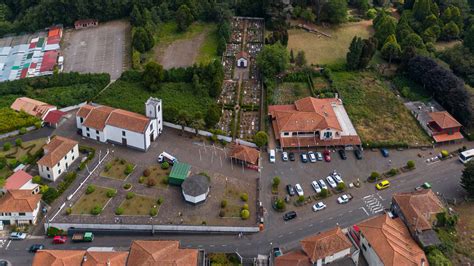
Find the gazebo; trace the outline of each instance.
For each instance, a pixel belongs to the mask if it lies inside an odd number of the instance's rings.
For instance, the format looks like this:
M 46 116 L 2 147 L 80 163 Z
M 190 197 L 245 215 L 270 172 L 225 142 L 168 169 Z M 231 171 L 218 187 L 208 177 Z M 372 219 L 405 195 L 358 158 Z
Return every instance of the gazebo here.
M 182 191 L 183 196 L 186 201 L 193 204 L 197 204 L 205 201 L 209 192 L 209 180 L 207 176 L 201 175 L 194 175 L 185 179 L 181 185 Z
M 180 162 L 176 162 L 173 166 L 171 171 L 169 175 L 169 184 L 176 185 L 181 185 L 183 182 L 188 176 L 190 172 L 190 165 L 185 163 Z
M 242 163 L 246 164 L 246 166 L 254 167 L 258 167 L 259 156 L 259 152 L 257 149 L 249 147 L 244 145 L 236 144 L 232 150 L 230 154 L 231 159 L 236 160 Z

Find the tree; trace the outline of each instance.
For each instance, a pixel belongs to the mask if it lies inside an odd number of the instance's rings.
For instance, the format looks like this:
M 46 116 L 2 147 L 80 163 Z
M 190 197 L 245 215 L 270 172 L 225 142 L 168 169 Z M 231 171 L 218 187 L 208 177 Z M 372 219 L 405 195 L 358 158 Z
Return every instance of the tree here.
M 275 187 L 278 187 L 281 181 L 280 177 L 279 176 L 275 176 L 272 181 L 272 185 Z
M 437 266 L 452 266 L 452 262 L 437 248 L 433 248 L 432 246 L 427 254 L 427 258 L 430 265 Z
M 256 133 L 254 137 L 254 141 L 257 146 L 261 148 L 265 146 L 267 144 L 268 140 L 268 136 L 264 131 L 260 131 Z
M 198 134 L 199 130 L 203 130 L 206 124 L 206 123 L 203 118 L 201 113 L 197 113 L 194 115 L 194 119 L 191 122 L 190 126 L 195 129 L 196 137 Z
M 51 204 L 58 196 L 59 198 L 59 192 L 54 188 L 50 187 L 42 196 L 42 200 L 46 202 L 47 204 Z
M 412 160 L 408 160 L 406 165 L 408 169 L 414 169 L 415 167 L 415 162 Z
M 184 110 L 180 110 L 177 117 L 177 123 L 182 126 L 182 130 L 181 134 L 183 135 L 184 133 L 184 129 L 189 123 L 191 119 L 191 118 L 190 114 L 186 111 Z
M 263 50 L 258 54 L 257 59 L 257 64 L 264 77 L 274 77 L 280 73 L 286 70 L 289 62 L 289 58 L 287 50 L 281 43 L 278 42 L 272 45 L 268 45 L 264 46 Z
M 442 30 L 442 35 L 441 35 L 444 40 L 450 40 L 458 38 L 460 33 L 460 30 L 457 24 L 452 21 L 451 21 L 444 26 Z
M 464 169 L 462 173 L 461 182 L 461 187 L 463 187 L 470 196 L 470 197 L 474 197 L 474 160 L 471 160 L 466 164 Z
M 17 138 L 15 141 L 15 143 L 17 147 L 21 147 L 23 142 L 21 138 Z
M 417 49 L 425 50 L 426 48 L 421 37 L 418 34 L 414 33 L 410 33 L 409 35 L 404 38 L 401 44 L 401 46 L 404 50 L 407 47 L 413 47 Z
M 10 142 L 5 142 L 3 145 L 3 151 L 9 151 L 11 149 L 12 145 Z
M 205 118 L 206 127 L 208 128 L 212 128 L 219 122 L 221 111 L 220 113 L 220 109 L 216 104 L 212 104 L 210 105 L 209 105 Z
M 408 19 L 408 13 L 406 12 L 404 12 L 401 17 L 396 27 L 396 34 L 397 40 L 401 41 L 402 42 L 403 41 L 405 37 L 414 32 L 414 31 L 409 24 Z
M 431 15 L 431 9 L 430 4 L 431 6 L 431 0 L 416 0 L 413 7 L 413 16 L 419 21 L 423 21 L 427 16 Z
M 465 32 L 464 40 L 463 45 L 468 48 L 471 52 L 472 53 L 474 53 L 474 26 L 471 26 L 467 32 Z
M 307 23 L 311 23 L 315 21 L 316 17 L 314 13 L 312 12 L 311 8 L 306 8 L 301 12 L 300 17 Z
M 88 185 L 88 187 L 86 189 L 86 194 L 90 194 L 94 192 L 95 190 L 95 186 L 91 184 L 92 185 Z
M 154 45 L 154 40 L 152 34 L 144 29 L 143 27 L 137 27 L 134 34 L 133 35 L 132 41 L 132 45 L 135 49 L 141 53 L 143 53 L 151 49 Z
M 395 35 L 390 35 L 387 39 L 381 50 L 382 56 L 389 61 L 389 65 L 391 64 L 392 60 L 393 59 L 398 57 L 401 53 L 401 48 L 399 44 L 397 43 Z
M 275 205 L 276 209 L 281 210 L 283 210 L 285 208 L 285 204 L 284 200 L 279 198 L 279 199 L 276 200 Z
M 364 44 L 361 55 L 360 56 L 359 65 L 359 69 L 365 69 L 368 65 L 375 53 L 377 49 L 377 39 L 370 37 L 369 39 L 365 39 L 363 40 Z
M 290 52 L 290 60 L 289 58 L 290 62 L 290 63 L 294 63 L 295 61 L 295 59 L 293 49 L 291 49 Z
M 374 20 L 375 35 L 374 36 L 377 40 L 379 45 L 382 46 L 385 44 L 387 38 L 391 35 L 395 34 L 396 32 L 396 26 L 397 24 L 396 19 L 391 16 L 384 13 L 385 12 L 380 12 L 380 13 Z
M 299 51 L 297 54 L 296 58 L 295 59 L 295 64 L 300 67 L 305 66 L 307 63 L 305 55 L 305 52 L 303 51 Z
M 244 210 L 241 211 L 241 217 L 243 220 L 247 220 L 249 218 L 250 214 L 250 213 L 249 211 L 244 209 Z
M 320 194 L 319 192 L 319 196 L 322 198 L 326 198 L 329 194 L 329 191 L 327 189 L 323 188 L 322 187 Z
M 159 64 L 153 61 L 149 61 L 145 66 L 145 69 L 144 69 L 142 78 L 145 86 L 149 91 L 154 92 L 158 91 L 160 84 L 164 79 L 164 72 L 163 67 Z
M 194 20 L 193 14 L 187 5 L 181 5 L 177 11 L 176 14 L 176 21 L 178 25 L 178 30 L 180 31 L 184 31 L 191 25 Z
M 327 17 L 329 22 L 335 24 L 339 24 L 345 22 L 347 17 L 347 1 L 345 0 L 329 0 L 327 4 L 325 5 Z
M 145 22 L 139 9 L 136 5 L 134 5 L 131 13 L 130 14 L 130 22 L 132 26 L 138 26 L 140 27 L 145 25 Z
M 355 36 L 352 40 L 351 45 L 350 43 L 349 51 L 346 56 L 347 68 L 350 70 L 355 70 L 359 68 L 361 55 L 364 47 L 364 43 L 360 37 Z
M 226 49 L 226 39 L 222 36 L 221 36 L 218 41 L 217 46 L 217 55 L 222 56 Z

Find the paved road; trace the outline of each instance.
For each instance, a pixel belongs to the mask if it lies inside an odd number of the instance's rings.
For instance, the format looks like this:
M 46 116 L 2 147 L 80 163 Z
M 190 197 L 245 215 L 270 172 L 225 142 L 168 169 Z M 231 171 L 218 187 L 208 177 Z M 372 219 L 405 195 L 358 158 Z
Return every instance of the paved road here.
M 338 224 L 343 227 L 349 226 L 376 214 L 378 204 L 388 209 L 392 193 L 403 191 L 412 191 L 414 187 L 425 181 L 431 182 L 434 190 L 449 198 L 461 198 L 465 195 L 459 184 L 459 179 L 463 167 L 455 158 L 425 167 L 420 167 L 413 171 L 392 179 L 390 188 L 383 191 L 377 192 L 372 184 L 366 184 L 363 189 L 353 190 L 354 200 L 345 205 L 337 205 L 334 197 L 327 199 L 328 208 L 320 212 L 304 215 L 290 222 L 283 222 L 280 214 L 268 209 L 266 230 L 261 233 L 245 236 L 241 239 L 233 235 L 192 235 L 166 234 L 151 236 L 117 236 L 111 237 L 97 236 L 93 243 L 71 243 L 53 247 L 50 239 L 30 239 L 22 241 L 15 241 L 3 240 L 0 244 L 0 257 L 12 261 L 14 265 L 27 265 L 31 263 L 33 255 L 25 252 L 32 243 L 44 243 L 47 248 L 68 249 L 85 249 L 91 246 L 111 246 L 125 250 L 129 247 L 131 239 L 179 239 L 183 247 L 202 248 L 209 252 L 217 252 L 222 251 L 231 252 L 236 251 L 245 257 L 252 257 L 258 254 L 268 253 L 272 246 L 279 246 L 286 250 L 296 247 L 301 239 L 309 235 L 326 230 Z M 300 208 L 311 208 L 307 206 Z

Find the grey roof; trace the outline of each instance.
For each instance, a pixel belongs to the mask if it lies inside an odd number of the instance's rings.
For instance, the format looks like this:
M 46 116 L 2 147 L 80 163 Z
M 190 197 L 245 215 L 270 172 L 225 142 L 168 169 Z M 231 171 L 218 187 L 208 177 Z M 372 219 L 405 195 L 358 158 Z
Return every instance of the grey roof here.
M 436 233 L 434 230 L 430 229 L 431 230 L 425 230 L 420 233 L 418 233 L 416 234 L 419 241 L 422 246 L 422 248 L 426 248 L 426 247 L 439 245 L 442 243 L 441 242 Z
M 183 193 L 190 196 L 198 196 L 204 194 L 208 191 L 209 187 L 209 182 L 208 177 L 201 175 L 194 175 L 185 179 L 183 183 L 181 185 Z

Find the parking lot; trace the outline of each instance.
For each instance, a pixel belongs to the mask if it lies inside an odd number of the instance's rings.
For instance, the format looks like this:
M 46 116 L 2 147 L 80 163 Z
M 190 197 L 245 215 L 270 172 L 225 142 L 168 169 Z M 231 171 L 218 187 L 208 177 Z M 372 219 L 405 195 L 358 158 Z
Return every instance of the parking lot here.
M 113 21 L 101 24 L 98 27 L 78 30 L 70 29 L 65 31 L 63 38 L 63 43 L 61 53 L 65 56 L 64 67 L 64 72 L 93 73 L 110 73 L 112 81 L 118 79 L 123 71 L 129 68 L 130 64 L 130 43 L 131 35 L 130 24 L 126 21 Z

